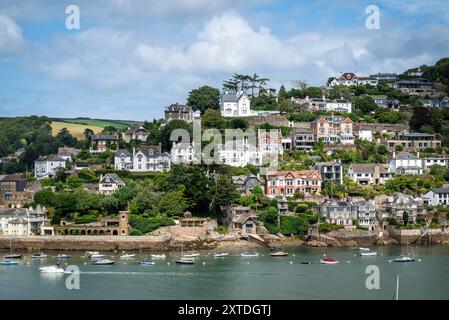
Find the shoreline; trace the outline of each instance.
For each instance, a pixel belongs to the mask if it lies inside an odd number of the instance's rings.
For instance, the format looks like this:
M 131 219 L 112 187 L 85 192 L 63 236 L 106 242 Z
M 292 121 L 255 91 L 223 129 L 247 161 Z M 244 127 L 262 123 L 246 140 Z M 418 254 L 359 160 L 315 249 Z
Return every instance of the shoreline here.
M 263 241 L 246 240 L 231 236 L 190 237 L 160 236 L 46 236 L 16 237 L 0 236 L 0 251 L 40 251 L 44 250 L 67 251 L 113 251 L 117 250 L 134 251 L 144 251 L 148 250 L 159 251 L 206 250 L 233 248 L 242 249 L 278 247 L 340 247 L 381 246 L 404 246 L 410 244 L 421 246 L 432 245 L 449 245 L 449 232 L 425 239 L 420 239 L 426 241 L 410 241 L 417 240 L 409 235 L 390 234 L 381 239 L 377 238 L 371 234 L 358 235 L 350 234 L 335 234 L 331 236 L 313 236 L 305 240 L 287 237 L 281 238 L 273 236 L 264 237 Z

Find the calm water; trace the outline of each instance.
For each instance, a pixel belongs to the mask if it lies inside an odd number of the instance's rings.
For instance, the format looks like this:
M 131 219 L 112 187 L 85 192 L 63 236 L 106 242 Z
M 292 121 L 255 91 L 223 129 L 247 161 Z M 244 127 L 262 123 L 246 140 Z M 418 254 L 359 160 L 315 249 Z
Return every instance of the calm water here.
M 180 253 L 173 253 L 164 261 L 156 262 L 156 265 L 143 267 L 134 262 L 145 256 L 150 257 L 150 253 L 139 254 L 135 260 L 122 261 L 116 254 L 110 253 L 108 257 L 117 261 L 113 266 L 93 266 L 88 259 L 79 254 L 61 264 L 65 268 L 65 263 L 78 265 L 80 269 L 80 290 L 67 290 L 65 286 L 66 275 L 46 275 L 39 272 L 38 267 L 57 263 L 57 258 L 33 259 L 27 253 L 18 266 L 0 266 L 0 299 L 392 299 L 395 291 L 396 274 L 400 274 L 400 299 L 449 299 L 449 247 L 435 246 L 433 247 L 414 247 L 411 252 L 422 261 L 407 264 L 388 262 L 402 253 L 406 254 L 406 248 L 396 247 L 382 247 L 373 249 L 378 252 L 378 256 L 370 257 L 355 256 L 356 250 L 349 248 L 310 248 L 288 249 L 289 257 L 270 257 L 267 249 L 257 249 L 263 256 L 251 258 L 240 258 L 241 251 L 229 250 L 230 256 L 223 258 L 213 258 L 208 251 L 201 252 L 202 256 L 196 259 L 196 265 L 175 265 L 174 260 Z M 377 265 L 380 269 L 380 290 L 366 290 L 365 285 L 365 270 L 368 265 Z M 324 252 L 330 257 L 340 260 L 340 265 L 322 265 L 318 262 Z M 314 261 L 313 265 L 302 265 L 301 261 Z M 47 252 L 56 256 L 58 252 Z

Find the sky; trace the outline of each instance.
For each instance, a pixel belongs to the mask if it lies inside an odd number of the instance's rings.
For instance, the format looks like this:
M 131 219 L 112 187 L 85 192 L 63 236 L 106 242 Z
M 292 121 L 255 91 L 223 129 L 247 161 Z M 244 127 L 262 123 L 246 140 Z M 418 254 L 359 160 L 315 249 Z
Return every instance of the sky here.
M 106 119 L 145 120 L 162 117 L 165 106 L 177 102 L 185 104 L 189 91 L 205 84 L 221 89 L 221 83 L 235 73 L 254 74 L 270 79 L 269 87 L 278 89 L 282 85 L 292 88 L 294 80 L 304 80 L 310 85 L 324 85 L 329 77 L 345 72 L 354 72 L 363 76 L 380 72 L 399 72 L 424 64 L 431 65 L 441 58 L 449 55 L 449 0 L 443 0 L 245 0 L 57 0 L 0 0 L 0 116 L 45 115 L 51 117 L 86 117 Z M 66 29 L 66 8 L 70 5 L 78 6 L 80 13 L 80 28 L 73 30 Z M 379 8 L 379 29 L 366 28 L 366 21 L 373 13 L 366 9 L 370 4 Z

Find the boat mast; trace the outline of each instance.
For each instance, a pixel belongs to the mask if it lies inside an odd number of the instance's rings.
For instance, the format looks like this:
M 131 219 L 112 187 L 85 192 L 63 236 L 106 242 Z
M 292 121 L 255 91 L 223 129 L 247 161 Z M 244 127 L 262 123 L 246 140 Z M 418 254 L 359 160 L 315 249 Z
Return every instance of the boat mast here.
M 396 287 L 396 291 L 395 300 L 399 300 L 399 273 L 397 276 Z

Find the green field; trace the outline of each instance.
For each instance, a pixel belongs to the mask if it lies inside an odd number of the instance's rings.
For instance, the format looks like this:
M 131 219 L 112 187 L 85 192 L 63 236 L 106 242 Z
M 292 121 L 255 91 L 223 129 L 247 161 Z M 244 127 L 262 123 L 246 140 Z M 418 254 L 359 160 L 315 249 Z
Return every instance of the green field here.
M 65 118 L 67 119 L 55 119 L 56 121 L 69 123 L 74 124 L 78 124 L 88 126 L 99 127 L 103 128 L 107 126 L 111 126 L 114 127 L 119 130 L 127 128 L 133 124 L 133 121 L 112 120 L 94 119 L 89 119 L 79 118 L 71 119 Z

